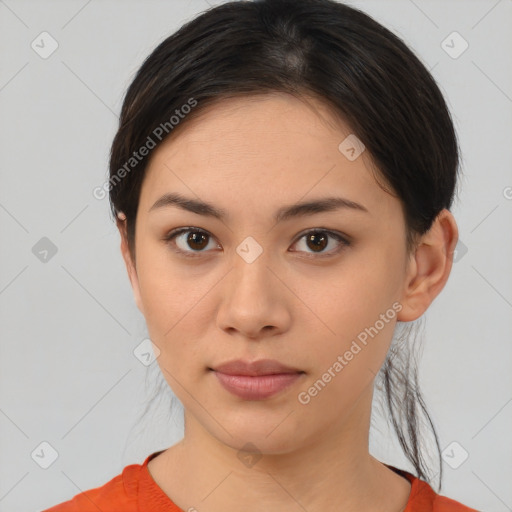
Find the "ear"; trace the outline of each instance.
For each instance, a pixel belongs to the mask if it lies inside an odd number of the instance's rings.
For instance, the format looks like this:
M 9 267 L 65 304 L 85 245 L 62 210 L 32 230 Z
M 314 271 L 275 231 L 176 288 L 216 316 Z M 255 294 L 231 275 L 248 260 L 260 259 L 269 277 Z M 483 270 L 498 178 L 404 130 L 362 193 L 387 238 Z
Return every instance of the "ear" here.
M 129 248 L 127 234 L 126 217 L 124 213 L 120 212 L 116 221 L 121 237 L 121 251 L 125 264 L 132 288 L 136 305 L 144 316 L 144 311 L 140 293 L 138 278 L 135 265 L 132 260 Z
M 452 268 L 453 257 L 458 238 L 458 229 L 454 217 L 447 209 L 443 209 L 436 218 L 429 231 L 422 236 L 418 243 L 415 251 L 410 258 L 401 301 L 402 309 L 397 316 L 397 320 L 405 322 L 414 321 L 422 315 L 445 286 Z

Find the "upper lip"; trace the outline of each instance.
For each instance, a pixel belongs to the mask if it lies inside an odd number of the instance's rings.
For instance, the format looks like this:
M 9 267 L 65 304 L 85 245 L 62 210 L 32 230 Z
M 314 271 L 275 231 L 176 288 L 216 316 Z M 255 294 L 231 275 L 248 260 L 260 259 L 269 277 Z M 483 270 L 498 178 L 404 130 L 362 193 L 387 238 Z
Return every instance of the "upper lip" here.
M 303 373 L 301 370 L 281 364 L 281 363 L 275 360 L 267 359 L 263 359 L 251 362 L 239 359 L 223 363 L 213 368 L 212 369 L 218 372 L 230 375 L 239 375 L 254 376 L 278 374 L 291 373 Z

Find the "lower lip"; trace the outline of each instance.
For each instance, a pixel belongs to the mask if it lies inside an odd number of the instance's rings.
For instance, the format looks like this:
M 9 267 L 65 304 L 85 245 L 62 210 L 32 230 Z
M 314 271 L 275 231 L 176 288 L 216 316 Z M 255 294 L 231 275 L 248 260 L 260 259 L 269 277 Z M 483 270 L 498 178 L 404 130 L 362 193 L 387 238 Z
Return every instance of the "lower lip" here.
M 229 375 L 214 371 L 217 378 L 223 387 L 234 395 L 247 400 L 261 400 L 273 396 L 291 385 L 301 377 L 302 373 L 296 373 L 278 374 L 257 376 Z

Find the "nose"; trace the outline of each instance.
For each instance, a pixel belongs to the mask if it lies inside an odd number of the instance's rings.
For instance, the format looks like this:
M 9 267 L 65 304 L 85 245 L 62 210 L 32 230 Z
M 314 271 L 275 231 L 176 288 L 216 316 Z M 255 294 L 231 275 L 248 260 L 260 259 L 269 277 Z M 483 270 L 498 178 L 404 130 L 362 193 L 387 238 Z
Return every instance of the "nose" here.
M 244 338 L 257 339 L 282 333 L 290 328 L 292 317 L 291 306 L 292 294 L 283 283 L 281 278 L 275 270 L 270 267 L 268 259 L 262 254 L 255 260 L 249 263 L 241 257 L 236 256 L 232 270 L 224 279 L 220 294 L 221 300 L 217 313 L 217 326 L 230 334 L 238 334 Z

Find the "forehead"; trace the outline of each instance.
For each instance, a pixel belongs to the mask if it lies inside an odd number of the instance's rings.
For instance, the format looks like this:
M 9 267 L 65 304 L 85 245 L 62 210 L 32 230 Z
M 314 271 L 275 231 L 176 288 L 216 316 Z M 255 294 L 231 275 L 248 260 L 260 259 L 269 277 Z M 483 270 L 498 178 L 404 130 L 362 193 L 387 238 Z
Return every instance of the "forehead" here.
M 337 191 L 344 196 L 367 205 L 373 203 L 381 209 L 388 209 L 396 200 L 379 187 L 373 175 L 371 156 L 365 151 L 353 161 L 339 147 L 351 134 L 350 127 L 334 115 L 328 106 L 313 98 L 300 99 L 283 92 L 249 97 L 227 99 L 206 108 L 196 117 L 188 121 L 154 150 L 147 168 L 140 199 L 141 206 L 147 211 L 158 197 L 165 192 L 179 191 L 189 196 L 194 195 L 228 209 L 230 205 L 257 205 L 261 208 L 273 208 L 281 204 Z

